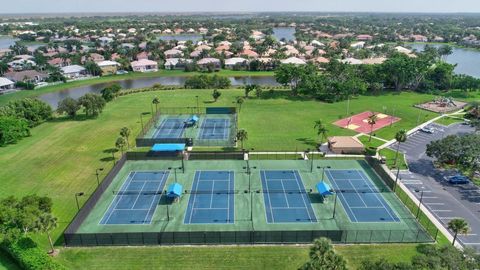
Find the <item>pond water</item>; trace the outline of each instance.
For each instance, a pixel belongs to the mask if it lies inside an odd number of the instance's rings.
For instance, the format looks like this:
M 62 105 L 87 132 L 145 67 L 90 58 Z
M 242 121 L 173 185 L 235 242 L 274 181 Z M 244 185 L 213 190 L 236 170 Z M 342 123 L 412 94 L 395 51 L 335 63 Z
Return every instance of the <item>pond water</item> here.
M 15 42 L 17 39 L 12 38 L 14 37 L 6 36 L 0 36 L 0 49 L 6 49 L 15 44 Z
M 294 35 L 296 31 L 294 27 L 274 27 L 273 30 L 274 34 L 273 35 L 276 39 L 280 41 L 280 40 L 284 39 L 288 41 L 292 41 L 295 40 L 295 36 Z
M 458 64 L 454 71 L 458 74 L 464 74 L 479 78 L 480 78 L 480 51 L 475 49 L 464 48 L 452 47 L 453 53 L 445 58 L 447 62 L 453 64 Z M 423 51 L 425 44 L 419 43 L 412 44 L 407 44 L 418 51 Z M 440 44 L 435 44 L 431 46 L 439 47 L 443 45 Z
M 162 35 L 158 37 L 159 40 L 170 41 L 170 40 L 185 41 L 190 41 L 195 42 L 203 40 L 203 36 L 202 35 L 194 34 L 181 34 L 179 35 Z
M 56 108 L 59 101 L 65 98 L 70 97 L 76 99 L 87 93 L 100 93 L 101 90 L 112 83 L 102 83 L 67 89 L 40 95 L 39 98 L 48 103 L 54 108 Z M 187 78 L 179 76 L 171 76 L 169 77 L 157 77 L 123 80 L 116 82 L 124 89 L 130 89 L 148 87 L 158 83 L 163 85 L 178 86 L 183 86 Z M 242 77 L 228 77 L 233 86 L 237 86 L 247 84 L 270 85 L 278 85 L 273 76 L 246 76 Z

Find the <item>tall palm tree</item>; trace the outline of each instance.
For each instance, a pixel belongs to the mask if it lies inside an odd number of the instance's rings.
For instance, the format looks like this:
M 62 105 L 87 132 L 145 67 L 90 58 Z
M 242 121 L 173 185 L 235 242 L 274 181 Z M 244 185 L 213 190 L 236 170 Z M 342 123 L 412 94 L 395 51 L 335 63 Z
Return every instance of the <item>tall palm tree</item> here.
M 246 130 L 242 129 L 241 129 L 237 131 L 236 137 L 237 141 L 240 141 L 241 143 L 241 147 L 243 150 L 244 146 L 244 141 L 248 140 L 248 134 Z
M 120 129 L 120 134 L 124 139 L 125 137 L 125 140 L 127 145 L 127 149 L 131 148 L 129 146 L 129 137 L 131 133 L 131 131 L 128 127 L 124 127 Z
M 121 150 L 122 154 L 123 154 L 125 146 L 126 146 L 126 142 L 124 137 L 118 137 L 115 143 L 115 146 L 116 148 Z
M 45 213 L 41 215 L 40 215 L 35 225 L 35 230 L 42 233 L 46 233 L 48 238 L 51 249 L 50 253 L 54 253 L 55 251 L 52 239 L 50 233 L 50 231 L 57 227 L 57 221 L 59 220 L 50 213 Z
M 372 138 L 373 128 L 373 127 L 376 123 L 378 118 L 377 114 L 373 113 L 368 117 L 368 121 L 367 119 L 369 126 L 370 124 L 370 133 L 369 142 L 370 142 Z
M 397 142 L 397 146 L 395 158 L 394 165 L 398 164 L 397 163 L 398 155 L 401 142 L 402 143 L 406 141 L 407 139 L 407 132 L 404 128 L 396 133 L 395 138 Z
M 323 140 L 326 138 L 328 130 L 326 128 L 321 120 L 316 120 L 314 123 L 314 129 L 316 130 L 317 134 L 317 138 L 321 136 L 320 144 L 322 144 Z
M 452 245 L 454 245 L 457 238 L 457 236 L 460 232 L 462 234 L 466 234 L 470 231 L 468 223 L 465 220 L 460 218 L 455 218 L 457 219 L 453 219 L 448 222 L 448 228 L 452 231 L 454 232 L 454 237 L 452 243 Z
M 239 113 L 241 110 L 242 104 L 243 104 L 245 100 L 244 99 L 243 97 L 237 97 L 236 102 L 239 108 Z
M 158 97 L 155 97 L 152 101 L 153 104 L 155 105 L 156 113 L 158 112 L 158 105 L 160 102 L 160 101 Z

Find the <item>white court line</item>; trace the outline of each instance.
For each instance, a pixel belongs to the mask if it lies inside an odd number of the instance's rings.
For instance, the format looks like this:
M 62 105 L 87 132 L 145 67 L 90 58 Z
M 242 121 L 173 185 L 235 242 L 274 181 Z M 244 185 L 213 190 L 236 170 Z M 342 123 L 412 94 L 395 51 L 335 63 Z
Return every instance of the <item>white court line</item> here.
M 286 193 L 287 193 L 283 183 L 283 179 L 281 182 L 282 188 L 284 192 L 283 192 L 287 206 L 287 208 L 291 207 L 289 205 L 288 199 Z
M 193 194 L 193 200 L 190 215 L 189 220 L 189 224 L 191 224 L 193 213 L 195 209 L 196 195 L 197 194 Z M 200 179 L 200 176 L 202 171 L 197 171 L 195 177 L 198 180 Z M 198 182 L 197 180 L 195 190 L 198 190 L 199 180 Z

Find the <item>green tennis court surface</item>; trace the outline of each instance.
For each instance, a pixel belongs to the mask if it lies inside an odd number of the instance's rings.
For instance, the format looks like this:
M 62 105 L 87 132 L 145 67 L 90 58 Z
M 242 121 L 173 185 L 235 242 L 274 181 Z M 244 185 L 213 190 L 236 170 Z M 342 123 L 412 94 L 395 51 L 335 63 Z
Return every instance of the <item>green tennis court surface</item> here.
M 331 167 L 324 180 L 334 189 L 338 188 L 339 197 L 335 205 L 334 197 L 324 198 L 317 193 L 315 186 L 322 178 L 322 171 L 316 168 L 310 173 L 311 161 L 297 160 L 249 160 L 250 175 L 246 169 L 246 160 L 185 160 L 185 172 L 177 170 L 177 182 L 184 187 L 179 201 L 173 202 L 163 195 L 169 185 L 175 182 L 174 172 L 168 169 L 182 166 L 179 160 L 127 161 L 75 231 L 75 238 L 69 237 L 68 241 L 87 242 L 92 245 L 105 244 L 191 243 L 310 242 L 312 237 L 327 236 L 338 242 L 427 242 L 432 240 L 408 210 L 387 187 L 366 161 L 361 160 L 314 160 L 313 168 L 327 166 Z M 127 212 L 125 217 L 121 217 L 121 212 L 108 222 L 101 222 L 113 211 L 136 207 L 132 197 L 120 208 L 112 208 L 112 202 L 118 201 L 118 194 L 138 193 L 138 186 L 125 187 L 134 172 L 162 172 L 166 179 L 161 192 L 153 192 L 158 186 L 142 190 L 145 196 L 150 195 L 156 198 L 151 208 L 142 203 L 138 207 L 151 214 L 131 215 Z M 354 171 L 352 187 L 340 182 L 349 175 L 349 171 Z M 359 202 L 367 203 L 356 210 Z M 351 193 L 352 198 L 339 198 Z M 147 197 L 140 196 L 141 200 L 147 201 Z M 368 187 L 370 193 L 363 192 Z

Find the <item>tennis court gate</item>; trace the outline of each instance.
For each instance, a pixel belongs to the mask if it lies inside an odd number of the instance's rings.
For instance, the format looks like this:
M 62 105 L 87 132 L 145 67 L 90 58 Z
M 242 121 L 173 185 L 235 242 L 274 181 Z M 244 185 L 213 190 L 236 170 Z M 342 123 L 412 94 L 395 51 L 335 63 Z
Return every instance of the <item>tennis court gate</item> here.
M 325 237 L 331 239 L 333 243 L 343 244 L 354 243 L 418 243 L 433 242 L 432 238 L 423 230 L 312 230 L 306 231 L 236 231 L 174 232 L 149 232 L 127 233 L 65 233 L 64 236 L 66 246 L 110 246 L 119 245 L 123 246 L 128 245 L 191 245 L 246 244 L 250 245 L 261 244 L 283 244 L 312 243 L 316 238 Z

